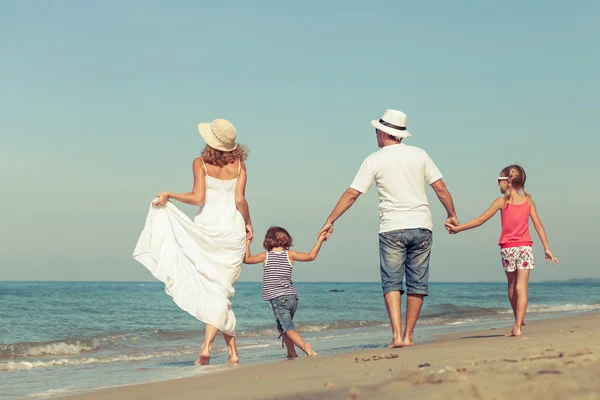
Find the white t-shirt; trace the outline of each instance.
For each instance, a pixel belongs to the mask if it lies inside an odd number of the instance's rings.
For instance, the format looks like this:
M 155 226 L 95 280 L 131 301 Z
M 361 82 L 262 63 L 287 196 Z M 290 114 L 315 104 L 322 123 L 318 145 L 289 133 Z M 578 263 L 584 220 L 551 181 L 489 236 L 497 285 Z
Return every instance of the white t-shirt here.
M 375 180 L 378 189 L 380 217 L 380 232 L 387 232 L 399 229 L 408 229 L 423 228 L 431 230 L 433 226 L 430 209 L 425 190 L 425 183 L 430 185 L 442 178 L 442 174 L 426 152 L 419 148 L 400 143 L 395 145 L 387 146 L 372 154 L 365 159 L 350 187 L 362 193 L 366 193 Z

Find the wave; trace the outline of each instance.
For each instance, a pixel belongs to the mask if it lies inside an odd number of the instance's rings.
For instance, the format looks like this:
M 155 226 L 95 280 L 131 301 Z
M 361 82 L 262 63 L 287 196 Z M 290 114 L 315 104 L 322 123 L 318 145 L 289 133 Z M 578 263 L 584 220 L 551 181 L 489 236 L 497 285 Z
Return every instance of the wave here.
M 128 355 L 118 354 L 95 357 L 83 357 L 65 358 L 45 360 L 19 361 L 11 361 L 0 363 L 0 372 L 24 370 L 57 366 L 66 366 L 107 363 L 141 361 L 159 357 L 164 357 L 183 356 L 193 354 L 195 355 L 198 351 L 198 347 L 183 347 L 181 348 L 162 351 L 156 351 L 140 354 L 142 353 Z M 250 349 L 270 347 L 272 344 L 250 344 L 246 345 L 242 344 L 237 346 L 240 349 Z M 213 350 L 217 352 L 226 350 L 221 346 L 215 346 Z
M 593 304 L 565 304 L 547 305 L 549 304 L 541 305 L 536 305 L 536 304 L 528 306 L 527 312 L 546 313 L 576 312 L 580 312 L 600 310 L 600 302 Z M 508 313 L 512 313 L 512 311 L 508 309 Z
M 87 338 L 85 339 L 73 339 L 59 340 L 39 343 L 33 342 L 22 342 L 11 344 L 0 344 L 0 359 L 7 358 L 34 356 L 44 356 L 61 355 L 65 356 L 72 355 L 78 355 L 84 352 L 94 351 L 100 347 L 100 342 L 95 338 Z
M 100 363 L 107 363 L 127 361 L 139 361 L 157 357 L 161 357 L 183 355 L 195 353 L 198 349 L 187 349 L 178 351 L 168 351 L 128 355 L 114 355 L 99 357 L 89 357 L 67 358 L 47 360 L 25 361 L 16 362 L 12 361 L 0 363 L 0 371 L 8 371 L 25 370 L 39 368 L 43 368 L 55 366 L 63 366 L 80 365 Z

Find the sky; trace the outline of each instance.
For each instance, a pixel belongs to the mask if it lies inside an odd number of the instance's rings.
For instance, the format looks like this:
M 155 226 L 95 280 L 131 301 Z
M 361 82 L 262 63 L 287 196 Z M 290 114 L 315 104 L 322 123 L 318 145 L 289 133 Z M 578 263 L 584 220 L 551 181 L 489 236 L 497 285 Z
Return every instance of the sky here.
M 378 149 L 370 120 L 379 118 L 388 107 L 408 114 L 409 144 L 424 148 L 439 167 L 453 196 L 461 222 L 479 216 L 499 194 L 496 179 L 502 167 L 517 162 L 527 170 L 528 184 L 560 266 L 545 265 L 539 239 L 534 235 L 537 269 L 531 274 L 534 281 L 600 276 L 595 248 L 598 220 L 598 107 L 600 103 L 600 55 L 598 51 L 600 4 L 593 1 L 416 2 L 408 1 L 333 2 L 229 1 L 5 1 L 0 2 L 0 208 L 0 280 L 67 280 L 134 281 L 155 279 L 131 257 L 151 200 L 159 191 L 186 192 L 192 188 L 191 164 L 204 145 L 196 129 L 197 123 L 225 117 L 238 128 L 238 141 L 249 147 L 247 196 L 257 237 L 252 248 L 257 253 L 268 226 L 279 225 L 291 231 L 297 252 L 310 250 L 318 231 L 366 156 Z M 377 188 L 373 187 L 336 224 L 336 229 L 316 261 L 295 267 L 295 281 L 379 281 Z M 500 229 L 499 214 L 480 229 L 449 237 L 443 227 L 445 211 L 431 190 L 427 189 L 435 224 L 430 281 L 504 281 L 497 244 Z M 241 281 L 261 281 L 261 266 L 244 266 Z M 191 217 L 196 208 L 180 206 Z

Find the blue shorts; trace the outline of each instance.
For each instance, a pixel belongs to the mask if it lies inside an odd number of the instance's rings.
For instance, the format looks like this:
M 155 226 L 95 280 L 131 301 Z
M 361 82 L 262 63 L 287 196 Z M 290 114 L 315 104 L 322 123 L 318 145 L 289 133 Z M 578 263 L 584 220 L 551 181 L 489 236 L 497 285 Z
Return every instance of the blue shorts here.
M 284 332 L 296 329 L 295 328 L 293 320 L 298 304 L 298 295 L 282 295 L 270 300 L 269 301 L 277 323 L 277 329 Z
M 432 232 L 427 229 L 404 229 L 385 232 L 379 234 L 380 267 L 383 294 L 394 291 L 399 291 L 404 294 L 403 281 L 406 280 L 407 294 L 413 294 L 428 295 L 428 286 L 429 264 L 432 242 Z

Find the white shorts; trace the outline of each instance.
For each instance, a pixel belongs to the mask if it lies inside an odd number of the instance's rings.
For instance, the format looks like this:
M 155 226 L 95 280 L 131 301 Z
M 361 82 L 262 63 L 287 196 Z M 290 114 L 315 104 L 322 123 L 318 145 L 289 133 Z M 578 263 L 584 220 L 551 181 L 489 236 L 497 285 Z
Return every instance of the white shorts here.
M 502 248 L 501 251 L 502 263 L 504 271 L 509 272 L 514 272 L 519 269 L 522 270 L 530 270 L 535 268 L 533 250 L 532 246 L 519 246 L 517 247 Z

